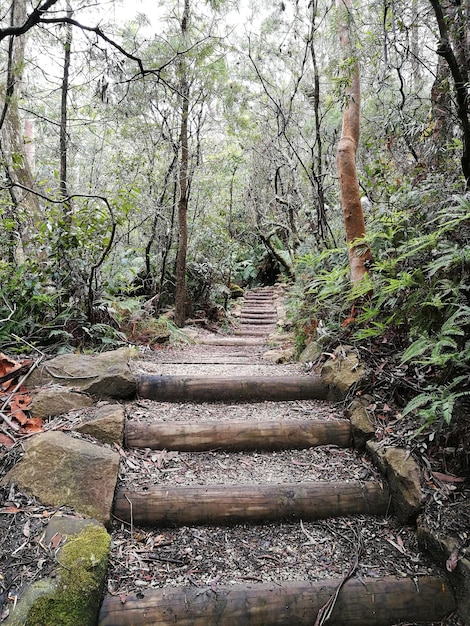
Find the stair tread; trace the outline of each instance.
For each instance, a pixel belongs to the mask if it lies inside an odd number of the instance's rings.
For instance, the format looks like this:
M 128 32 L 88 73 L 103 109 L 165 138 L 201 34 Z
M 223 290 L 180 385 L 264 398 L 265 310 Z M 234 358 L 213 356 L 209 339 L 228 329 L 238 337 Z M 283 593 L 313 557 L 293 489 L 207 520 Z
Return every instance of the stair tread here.
M 202 452 L 150 451 L 146 449 L 138 449 L 128 450 L 120 472 L 121 478 L 129 488 L 137 490 L 154 486 L 172 486 L 217 485 L 270 483 L 274 484 L 298 482 L 338 480 L 351 481 L 380 479 L 380 475 L 373 465 L 351 449 L 323 446 L 301 450 L 237 452 L 229 452 L 221 450 Z

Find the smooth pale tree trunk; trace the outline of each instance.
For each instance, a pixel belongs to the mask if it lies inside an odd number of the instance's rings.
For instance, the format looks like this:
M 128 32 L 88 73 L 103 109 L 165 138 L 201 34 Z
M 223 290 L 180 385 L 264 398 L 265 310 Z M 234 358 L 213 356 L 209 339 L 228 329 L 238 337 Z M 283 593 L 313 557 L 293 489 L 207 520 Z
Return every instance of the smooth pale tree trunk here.
M 338 147 L 336 160 L 341 194 L 341 200 L 347 241 L 349 249 L 349 260 L 352 283 L 359 282 L 367 272 L 367 263 L 371 258 L 370 250 L 362 243 L 356 244 L 357 240 L 363 238 L 366 232 L 365 223 L 360 196 L 356 165 L 356 156 L 360 133 L 360 80 L 359 63 L 352 44 L 351 29 L 351 0 L 336 0 L 340 44 L 344 60 L 351 66 L 350 84 L 347 95 L 347 102 L 343 115 L 342 132 Z

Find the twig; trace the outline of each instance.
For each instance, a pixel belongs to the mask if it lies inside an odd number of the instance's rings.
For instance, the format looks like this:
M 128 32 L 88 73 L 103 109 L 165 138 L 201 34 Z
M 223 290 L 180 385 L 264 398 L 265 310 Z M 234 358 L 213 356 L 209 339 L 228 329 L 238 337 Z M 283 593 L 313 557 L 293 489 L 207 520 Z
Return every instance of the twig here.
M 10 313 L 7 318 L 1 319 L 0 322 L 3 323 L 11 320 L 12 317 L 16 311 L 17 307 L 16 303 L 14 303 L 13 308 L 11 307 L 3 295 L 2 294 L 2 298 L 5 304 L 8 308 L 10 311 Z
M 314 626 L 322 626 L 330 619 L 340 592 L 345 583 L 354 575 L 358 567 L 360 557 L 363 551 L 363 544 L 360 530 L 356 535 L 357 543 L 357 549 L 355 558 L 347 573 L 341 580 L 337 586 L 333 594 L 323 606 L 319 610 L 315 621 Z
M 129 502 L 130 508 L 130 528 L 131 538 L 133 541 L 133 527 L 134 529 L 133 522 L 133 505 L 132 501 L 128 498 L 127 494 L 125 494 L 125 497 L 128 502 Z

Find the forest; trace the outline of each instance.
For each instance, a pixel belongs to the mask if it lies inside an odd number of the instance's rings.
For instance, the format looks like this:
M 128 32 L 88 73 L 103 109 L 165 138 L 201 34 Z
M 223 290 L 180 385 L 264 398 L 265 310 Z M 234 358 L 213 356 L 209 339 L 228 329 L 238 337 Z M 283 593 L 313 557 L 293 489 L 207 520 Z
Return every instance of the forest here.
M 399 411 L 401 416 L 414 415 L 416 427 L 431 443 L 436 433 L 470 439 L 467 422 L 470 366 L 470 123 L 469 119 L 470 1 L 464 0 L 363 1 L 297 0 L 164 0 L 146 5 L 124 0 L 14 0 L 0 3 L 1 78 L 0 137 L 0 349 L 12 355 L 30 352 L 103 351 L 126 343 L 149 344 L 162 331 L 181 338 L 184 325 L 201 319 L 230 333 L 230 305 L 242 288 L 284 282 L 288 287 L 288 311 L 298 353 L 313 340 L 328 354 L 341 344 L 354 345 L 371 370 L 370 384 L 382 397 L 382 412 Z M 468 472 L 468 454 L 463 450 L 462 462 Z

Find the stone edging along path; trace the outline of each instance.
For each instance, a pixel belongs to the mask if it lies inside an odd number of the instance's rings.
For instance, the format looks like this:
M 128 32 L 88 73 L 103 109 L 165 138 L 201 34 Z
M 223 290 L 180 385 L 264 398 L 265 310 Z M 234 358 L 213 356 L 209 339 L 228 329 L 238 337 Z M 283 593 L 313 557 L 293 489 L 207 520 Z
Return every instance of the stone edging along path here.
M 54 537 L 53 530 L 66 539 L 57 554 L 57 574 L 53 580 L 44 580 L 32 585 L 4 624 L 35 624 L 46 626 L 56 624 L 47 614 L 51 604 L 61 604 L 60 610 L 78 615 L 69 624 L 89 626 L 95 625 L 106 578 L 106 566 L 110 527 L 115 489 L 119 468 L 119 453 L 112 448 L 113 444 L 123 445 L 125 422 L 124 410 L 120 404 L 103 403 L 111 398 L 120 401 L 134 397 L 136 393 L 154 393 L 155 387 L 150 377 L 134 378 L 127 362 L 136 354 L 131 350 L 123 349 L 96 356 L 68 355 L 56 357 L 35 373 L 29 383 L 38 389 L 34 396 L 33 413 L 44 416 L 59 415 L 72 408 L 88 407 L 97 402 L 94 420 L 80 425 L 77 430 L 111 446 L 104 447 L 59 431 L 50 431 L 37 435 L 25 444 L 25 455 L 2 480 L 4 484 L 13 483 L 46 504 L 57 507 L 66 505 L 91 519 L 82 520 L 66 515 L 55 515 L 47 539 Z M 366 447 L 387 479 L 396 515 L 408 522 L 418 517 L 422 503 L 419 468 L 403 449 L 382 448 L 373 439 L 374 428 L 368 421 L 365 400 L 352 403 L 349 413 L 355 445 L 361 449 Z M 325 380 L 311 378 L 311 386 L 301 383 L 298 397 L 324 397 L 342 386 L 334 379 L 335 371 L 343 369 L 347 360 L 343 350 L 325 368 Z M 470 563 L 464 557 L 449 578 L 455 589 L 462 616 L 469 616 Z M 418 529 L 422 540 L 440 560 L 441 567 L 455 547 L 452 538 L 441 538 L 420 525 Z M 201 381 L 186 381 L 182 390 L 192 399 L 199 396 Z M 240 380 L 234 394 L 238 398 L 241 393 L 253 394 L 253 386 Z M 181 378 L 164 380 L 166 393 L 171 393 L 172 383 L 182 392 Z M 162 380 L 155 384 L 161 392 Z M 267 385 L 269 381 L 257 381 Z M 357 363 L 352 369 L 357 372 Z

